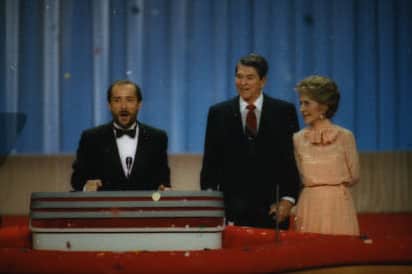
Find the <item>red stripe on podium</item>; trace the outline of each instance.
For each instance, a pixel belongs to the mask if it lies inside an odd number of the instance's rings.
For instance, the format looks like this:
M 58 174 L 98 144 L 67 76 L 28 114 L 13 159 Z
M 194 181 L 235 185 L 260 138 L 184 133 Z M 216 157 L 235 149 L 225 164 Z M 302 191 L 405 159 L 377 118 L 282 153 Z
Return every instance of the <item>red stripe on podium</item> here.
M 184 228 L 188 227 L 193 228 L 208 228 L 222 226 L 223 224 L 223 218 L 211 217 L 203 218 L 199 217 L 191 218 L 183 217 L 185 218 L 174 217 L 170 218 L 118 218 L 82 219 L 78 218 L 68 219 L 32 219 L 31 224 L 32 228 L 57 228 L 61 229 L 80 228 Z

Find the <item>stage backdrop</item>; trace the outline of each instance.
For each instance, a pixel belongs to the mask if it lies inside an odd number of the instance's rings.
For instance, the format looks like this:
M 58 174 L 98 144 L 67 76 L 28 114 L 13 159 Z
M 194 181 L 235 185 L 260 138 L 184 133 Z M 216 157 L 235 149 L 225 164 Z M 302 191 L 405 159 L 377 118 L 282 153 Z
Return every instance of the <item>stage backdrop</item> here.
M 142 86 L 144 99 L 139 120 L 167 130 L 169 137 L 169 152 L 174 153 L 202 153 L 207 112 L 210 105 L 234 96 L 234 67 L 238 58 L 250 52 L 255 52 L 265 55 L 270 63 L 269 79 L 265 93 L 297 104 L 297 97 L 293 88 L 297 81 L 310 74 L 322 74 L 335 78 L 342 92 L 342 104 L 334 121 L 354 131 L 360 151 L 412 150 L 411 88 L 412 70 L 412 0 L 361 0 L 357 1 L 327 0 L 148 0 L 111 1 L 104 0 L 2 0 L 0 4 L 0 112 L 18 112 L 26 114 L 26 122 L 11 154 L 69 154 L 75 151 L 81 131 L 109 120 L 105 90 L 114 79 L 129 78 Z

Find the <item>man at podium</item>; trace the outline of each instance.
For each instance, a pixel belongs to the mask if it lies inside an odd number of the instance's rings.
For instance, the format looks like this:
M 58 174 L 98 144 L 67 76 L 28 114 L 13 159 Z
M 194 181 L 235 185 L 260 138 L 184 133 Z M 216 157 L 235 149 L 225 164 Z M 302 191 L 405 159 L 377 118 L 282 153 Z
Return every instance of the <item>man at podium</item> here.
M 108 106 L 114 119 L 110 122 L 84 131 L 80 139 L 75 160 L 72 165 L 73 171 L 71 178 L 71 184 L 74 190 L 79 191 L 118 190 L 156 190 L 170 187 L 170 172 L 167 153 L 168 138 L 165 131 L 152 127 L 137 120 L 138 113 L 142 105 L 142 95 L 140 87 L 132 81 L 126 80 L 117 80 L 108 88 L 107 95 Z

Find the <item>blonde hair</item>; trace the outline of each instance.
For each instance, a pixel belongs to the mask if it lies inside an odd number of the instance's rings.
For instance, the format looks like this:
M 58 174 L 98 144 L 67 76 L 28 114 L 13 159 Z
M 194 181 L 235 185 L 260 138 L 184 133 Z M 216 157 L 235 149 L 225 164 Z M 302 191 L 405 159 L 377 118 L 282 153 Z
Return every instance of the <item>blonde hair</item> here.
M 298 82 L 295 88 L 299 95 L 307 95 L 310 99 L 327 106 L 327 110 L 325 114 L 325 118 L 330 118 L 334 116 L 338 108 L 340 97 L 340 93 L 336 84 L 333 80 L 327 77 L 322 76 L 318 75 L 311 75 L 302 80 Z

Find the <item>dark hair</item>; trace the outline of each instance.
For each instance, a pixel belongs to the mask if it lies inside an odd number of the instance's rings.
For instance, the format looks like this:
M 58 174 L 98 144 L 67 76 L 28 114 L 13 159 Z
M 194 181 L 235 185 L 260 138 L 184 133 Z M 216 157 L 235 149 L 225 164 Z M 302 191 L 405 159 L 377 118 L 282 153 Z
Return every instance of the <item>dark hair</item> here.
M 110 104 L 112 94 L 111 93 L 114 86 L 123 85 L 130 85 L 134 86 L 136 93 L 136 95 L 138 102 L 142 101 L 143 98 L 142 97 L 141 88 L 135 83 L 129 80 L 116 80 L 116 81 L 112 83 L 109 87 L 107 91 L 107 99 Z
M 236 65 L 235 69 L 235 73 L 237 73 L 238 67 L 239 64 L 247 66 L 250 66 L 255 68 L 258 74 L 261 79 L 265 77 L 266 77 L 269 68 L 266 59 L 262 56 L 258 54 L 252 53 L 245 56 L 241 57 L 237 64 Z
M 331 118 L 336 113 L 339 103 L 340 97 L 340 93 L 337 85 L 332 79 L 322 76 L 316 75 L 312 75 L 307 77 L 298 83 L 295 88 L 297 92 L 301 95 L 307 95 L 311 99 L 319 103 L 327 106 L 328 108 L 325 114 L 326 118 Z

